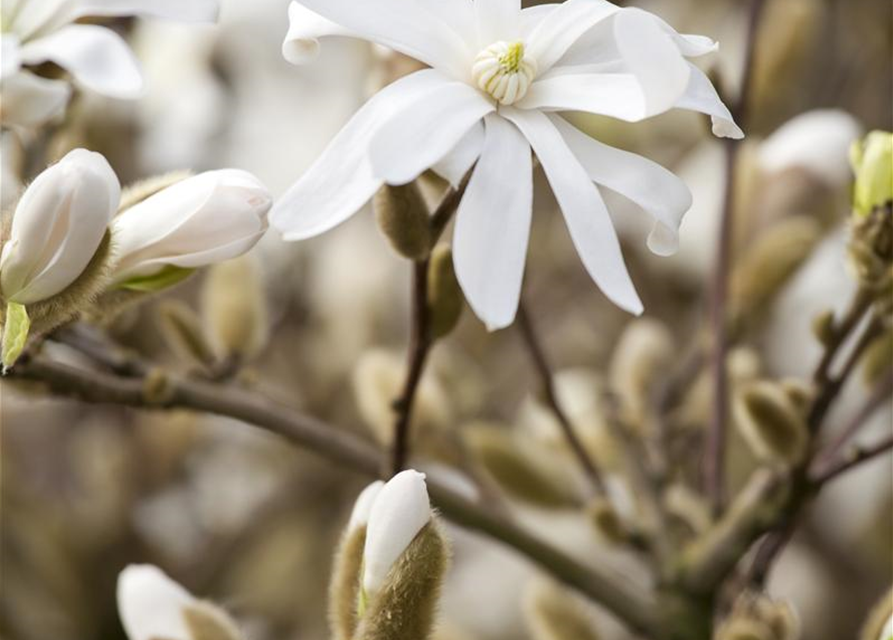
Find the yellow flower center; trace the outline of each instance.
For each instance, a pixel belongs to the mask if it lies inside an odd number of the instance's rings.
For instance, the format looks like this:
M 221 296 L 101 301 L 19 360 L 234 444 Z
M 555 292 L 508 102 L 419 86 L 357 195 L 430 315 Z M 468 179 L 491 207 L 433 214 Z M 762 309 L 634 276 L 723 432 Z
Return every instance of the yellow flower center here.
M 498 41 L 488 46 L 477 55 L 472 70 L 472 77 L 479 88 L 486 92 L 503 105 L 510 105 L 522 99 L 526 94 L 537 73 L 536 61 L 527 54 L 523 43 Z

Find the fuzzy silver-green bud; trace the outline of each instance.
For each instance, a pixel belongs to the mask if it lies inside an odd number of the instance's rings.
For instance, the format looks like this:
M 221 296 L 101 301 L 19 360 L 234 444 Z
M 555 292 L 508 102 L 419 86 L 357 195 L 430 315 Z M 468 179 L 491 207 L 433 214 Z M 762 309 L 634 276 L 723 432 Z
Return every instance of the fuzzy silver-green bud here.
M 413 182 L 402 186 L 384 185 L 375 195 L 373 202 L 376 217 L 379 227 L 397 253 L 406 258 L 413 260 L 423 260 L 429 253 L 432 240 L 429 211 L 417 183 Z
M 736 423 L 742 435 L 756 456 L 763 461 L 794 465 L 801 461 L 807 450 L 808 436 L 805 417 L 800 409 L 787 393 L 782 385 L 767 381 L 757 381 L 747 385 L 737 394 L 734 407 Z
M 269 336 L 267 302 L 257 260 L 251 254 L 212 266 L 205 279 L 202 291 L 202 311 L 205 323 L 216 351 L 224 359 L 232 357 L 248 359 L 258 354 L 265 345 Z
M 432 251 L 428 273 L 428 305 L 430 317 L 430 337 L 436 339 L 448 335 L 456 326 L 461 316 L 464 304 L 464 298 L 454 271 L 452 251 L 448 245 L 439 245 Z
M 893 202 L 893 132 L 872 131 L 865 139 L 854 143 L 851 149 L 851 163 L 856 176 L 853 200 L 855 216 L 868 216 L 875 208 L 890 206 Z

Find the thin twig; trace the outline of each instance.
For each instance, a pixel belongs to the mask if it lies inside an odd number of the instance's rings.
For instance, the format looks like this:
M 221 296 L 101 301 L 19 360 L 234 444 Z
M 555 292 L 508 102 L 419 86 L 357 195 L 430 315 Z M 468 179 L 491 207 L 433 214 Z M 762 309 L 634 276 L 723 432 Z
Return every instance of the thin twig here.
M 473 165 L 460 182 L 455 189 L 449 189 L 440 202 L 431 217 L 431 228 L 432 246 L 437 242 L 448 225 L 460 203 L 469 183 L 474 167 Z
M 731 270 L 734 227 L 735 180 L 737 170 L 739 144 L 732 140 L 725 140 L 725 179 L 726 183 L 710 308 L 711 324 L 714 340 L 711 364 L 713 379 L 714 402 L 711 423 L 708 431 L 703 469 L 705 488 L 715 514 L 721 511 L 725 494 L 725 447 L 728 410 L 728 380 L 726 368 L 726 361 L 729 345 L 727 314 L 729 275 Z M 765 0 L 751 0 L 748 26 L 743 79 L 739 96 L 731 111 L 735 120 L 744 128 L 747 119 L 754 66 L 756 43 L 762 13 L 765 6 Z
M 893 433 L 876 444 L 868 446 L 855 448 L 843 456 L 841 460 L 831 464 L 816 473 L 811 478 L 817 485 L 822 486 L 848 471 L 893 449 Z
M 38 355 L 20 362 L 11 374 L 11 378 L 43 382 L 55 395 L 75 397 L 85 402 L 129 406 L 146 409 L 187 409 L 233 418 L 280 436 L 359 473 L 378 478 L 383 466 L 379 450 L 344 429 L 283 407 L 256 393 L 192 379 L 170 378 L 163 403 L 151 403 L 145 398 L 143 378 L 125 378 L 102 372 L 89 371 L 55 362 Z M 542 541 L 531 534 L 429 478 L 428 487 L 432 500 L 444 515 L 457 524 L 480 532 L 513 548 L 559 580 L 606 607 L 633 629 L 649 636 L 665 637 L 653 596 L 615 573 L 587 565 Z
M 412 411 L 417 391 L 431 347 L 429 332 L 429 312 L 427 300 L 427 276 L 429 260 L 425 259 L 413 263 L 412 289 L 412 314 L 407 365 L 407 373 L 402 392 L 393 404 L 396 415 L 392 453 L 391 471 L 395 474 L 404 469 L 409 455 L 409 445 Z
M 527 348 L 540 379 L 547 405 L 555 416 L 572 452 L 592 484 L 595 491 L 605 495 L 605 489 L 603 481 L 597 467 L 580 440 L 571 422 L 558 399 L 553 374 L 540 339 L 536 332 L 523 300 L 519 304 L 517 318 L 518 324 L 524 343 Z

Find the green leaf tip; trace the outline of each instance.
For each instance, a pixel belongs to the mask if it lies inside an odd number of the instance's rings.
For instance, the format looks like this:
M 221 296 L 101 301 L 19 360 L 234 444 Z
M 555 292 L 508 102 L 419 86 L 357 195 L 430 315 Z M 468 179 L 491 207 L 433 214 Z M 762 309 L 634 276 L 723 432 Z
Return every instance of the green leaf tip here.
M 24 305 L 10 301 L 7 306 L 2 338 L 2 367 L 4 375 L 9 371 L 21 355 L 26 345 L 31 325 L 27 310 Z

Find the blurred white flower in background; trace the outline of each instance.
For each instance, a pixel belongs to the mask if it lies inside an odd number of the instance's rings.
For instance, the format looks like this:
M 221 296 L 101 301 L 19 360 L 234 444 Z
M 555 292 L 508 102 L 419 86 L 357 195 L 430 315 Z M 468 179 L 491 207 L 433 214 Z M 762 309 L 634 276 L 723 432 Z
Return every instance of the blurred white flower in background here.
M 80 19 L 129 16 L 147 16 L 189 22 L 212 22 L 217 19 L 218 0 L 2 0 L 0 15 L 2 19 L 2 70 L 0 76 L 2 87 L 2 121 L 4 125 L 31 127 L 37 126 L 57 116 L 64 110 L 71 93 L 71 88 L 67 80 L 42 78 L 27 69 L 50 61 L 69 72 L 78 85 L 106 96 L 128 99 L 140 97 L 143 87 L 143 78 L 138 63 L 126 42 L 112 30 L 98 25 L 78 23 Z
M 117 259 L 114 277 L 115 284 L 126 285 L 130 281 L 157 277 L 168 269 L 191 270 L 236 257 L 251 249 L 267 230 L 267 214 L 273 201 L 266 188 L 250 173 L 233 168 L 203 173 L 183 180 L 140 202 L 117 216 L 113 222 Z
M 45 300 L 61 292 L 74 282 L 87 267 L 100 245 L 119 203 L 121 189 L 116 175 L 103 155 L 77 148 L 40 174 L 29 186 L 16 207 L 12 220 L 9 239 L 4 243 L 0 265 L 0 290 L 5 301 L 26 305 Z
M 541 162 L 561 207 L 575 245 L 590 275 L 613 302 L 635 314 L 643 308 L 626 270 L 617 237 L 596 183 L 627 196 L 656 219 L 648 245 L 658 254 L 670 254 L 676 249 L 678 226 L 692 199 L 687 187 L 667 170 L 644 158 L 603 145 L 578 130 L 556 112 L 581 110 L 635 122 L 677 107 L 711 114 L 717 135 L 743 137 L 705 75 L 685 59 L 714 51 L 717 45 L 705 37 L 679 35 L 655 15 L 597 0 L 578 0 L 521 10 L 520 0 L 481 0 L 475 4 L 386 0 L 359 4 L 345 0 L 301 0 L 290 5 L 291 28 L 282 50 L 289 59 L 300 63 L 315 55 L 320 37 L 353 35 L 387 46 L 431 66 L 398 80 L 371 99 L 347 125 L 318 160 L 277 204 L 272 221 L 288 241 L 313 237 L 340 224 L 360 209 L 383 184 L 406 184 L 431 167 L 455 185 L 476 162 L 476 168 L 458 210 L 454 242 L 456 273 L 471 306 L 492 330 L 512 323 L 519 299 L 532 212 L 532 148 Z

